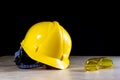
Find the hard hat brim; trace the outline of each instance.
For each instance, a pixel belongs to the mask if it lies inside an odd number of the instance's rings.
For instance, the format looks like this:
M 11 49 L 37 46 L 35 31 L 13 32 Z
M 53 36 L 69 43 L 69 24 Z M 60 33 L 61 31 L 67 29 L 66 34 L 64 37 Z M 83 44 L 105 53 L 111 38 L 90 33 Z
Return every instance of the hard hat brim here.
M 69 65 L 69 60 L 67 58 L 63 60 L 51 57 L 47 56 L 43 54 L 38 55 L 40 54 L 36 54 L 36 56 L 33 56 L 33 52 L 29 51 L 31 50 L 25 49 L 28 47 L 26 47 L 21 44 L 24 50 L 28 50 L 24 52 L 29 53 L 28 56 L 32 59 L 42 63 L 50 66 L 58 69 L 66 69 Z

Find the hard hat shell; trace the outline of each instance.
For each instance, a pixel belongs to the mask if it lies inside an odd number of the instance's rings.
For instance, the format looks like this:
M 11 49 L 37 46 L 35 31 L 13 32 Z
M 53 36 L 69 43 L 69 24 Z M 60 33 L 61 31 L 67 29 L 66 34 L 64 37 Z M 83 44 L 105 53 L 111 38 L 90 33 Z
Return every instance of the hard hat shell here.
M 51 66 L 55 68 L 62 69 L 66 69 L 69 65 L 70 64 L 69 57 L 71 50 L 72 46 L 72 42 L 71 38 L 69 34 L 59 23 L 60 22 L 54 21 L 41 21 L 43 22 L 39 22 L 33 25 L 27 32 L 23 40 L 22 39 L 21 46 L 22 46 L 24 50 L 31 59 L 32 57 L 32 59 L 45 64 Z

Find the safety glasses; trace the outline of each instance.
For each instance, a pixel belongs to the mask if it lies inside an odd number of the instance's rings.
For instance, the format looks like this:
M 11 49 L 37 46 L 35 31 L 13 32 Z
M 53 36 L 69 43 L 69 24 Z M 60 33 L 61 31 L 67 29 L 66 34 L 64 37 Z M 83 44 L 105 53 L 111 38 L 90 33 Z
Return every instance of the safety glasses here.
M 95 71 L 99 69 L 108 69 L 113 67 L 113 62 L 110 58 L 106 57 L 101 57 L 99 58 L 91 58 L 87 60 L 86 59 L 85 66 L 86 67 L 84 67 L 86 71 Z

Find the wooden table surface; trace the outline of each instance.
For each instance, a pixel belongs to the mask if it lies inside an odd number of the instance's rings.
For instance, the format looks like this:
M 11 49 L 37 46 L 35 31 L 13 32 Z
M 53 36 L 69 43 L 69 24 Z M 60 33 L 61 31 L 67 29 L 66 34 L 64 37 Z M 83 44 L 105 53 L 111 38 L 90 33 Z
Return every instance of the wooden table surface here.
M 120 57 L 118 56 L 106 56 L 112 59 L 114 64 L 114 67 L 111 69 L 101 69 L 93 72 L 85 71 L 84 68 L 84 64 L 87 59 L 95 57 L 102 57 L 100 56 L 70 56 L 70 65 L 67 69 L 63 70 L 48 70 L 39 68 L 31 69 L 20 69 L 15 65 L 14 60 L 14 56 L 4 56 L 0 57 L 0 80 L 120 80 Z

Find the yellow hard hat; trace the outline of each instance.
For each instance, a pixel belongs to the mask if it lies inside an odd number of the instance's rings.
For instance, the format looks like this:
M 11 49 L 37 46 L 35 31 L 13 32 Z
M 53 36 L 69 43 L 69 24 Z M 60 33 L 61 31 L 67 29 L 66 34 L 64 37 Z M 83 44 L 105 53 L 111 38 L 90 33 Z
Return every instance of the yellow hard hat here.
M 45 64 L 52 67 L 59 69 L 66 69 L 69 65 L 70 63 L 69 58 L 72 46 L 72 41 L 70 36 L 68 32 L 60 25 L 58 21 L 41 21 L 43 22 L 39 22 L 35 24 L 30 28 L 26 34 L 25 38 L 22 40 L 21 45 L 22 46 L 24 50 L 30 58 L 37 61 Z

